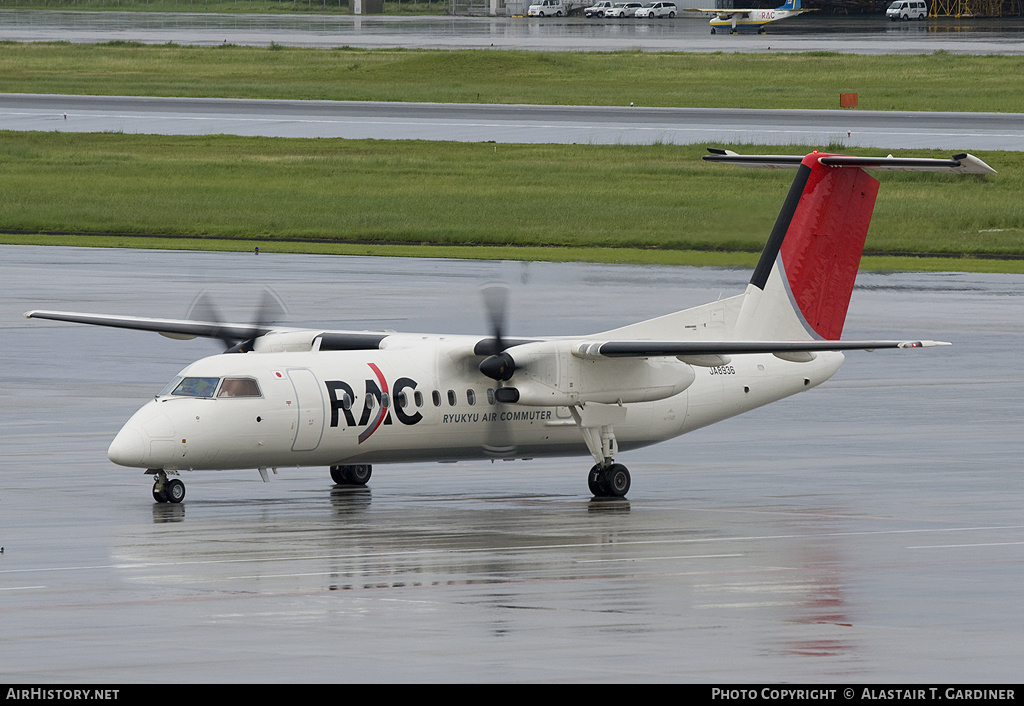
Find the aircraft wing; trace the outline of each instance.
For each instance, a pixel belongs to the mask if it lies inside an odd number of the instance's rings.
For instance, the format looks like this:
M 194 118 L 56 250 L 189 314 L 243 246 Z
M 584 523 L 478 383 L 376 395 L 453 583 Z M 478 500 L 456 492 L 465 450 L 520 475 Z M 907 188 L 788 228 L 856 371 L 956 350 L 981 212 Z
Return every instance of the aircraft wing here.
M 947 342 L 932 341 L 892 340 L 859 341 L 847 340 L 783 341 L 657 341 L 630 340 L 626 341 L 583 342 L 574 347 L 573 353 L 582 357 L 595 358 L 681 356 L 717 356 L 764 353 L 785 354 L 848 350 L 870 350 L 892 348 L 918 348 L 951 345 Z
M 887 157 L 865 157 L 823 154 L 818 161 L 828 166 L 897 171 L 921 171 L 950 172 L 968 174 L 995 174 L 995 170 L 978 158 L 966 153 L 961 153 L 946 159 Z M 714 162 L 725 162 L 741 166 L 756 168 L 797 169 L 805 157 L 793 155 L 742 155 L 729 150 L 709 148 L 710 154 L 704 156 L 702 160 Z
M 24 313 L 25 317 L 120 328 L 157 332 L 168 337 L 185 340 L 198 337 L 248 339 L 267 333 L 271 328 L 253 325 L 142 317 L 94 314 L 73 312 L 34 310 Z
M 202 337 L 234 342 L 249 341 L 272 332 L 303 331 L 299 329 L 266 325 L 230 323 L 99 314 L 57 311 L 33 310 L 24 313 L 24 317 L 155 332 L 170 338 L 185 340 Z M 382 339 L 386 338 L 387 334 L 368 332 L 355 332 L 321 331 L 310 329 L 311 339 L 319 334 L 323 338 L 321 350 L 346 350 L 377 349 Z
M 712 13 L 717 15 L 722 19 L 727 19 L 733 16 L 742 15 L 756 11 L 752 9 L 724 9 L 696 8 L 679 8 L 684 11 L 707 13 Z

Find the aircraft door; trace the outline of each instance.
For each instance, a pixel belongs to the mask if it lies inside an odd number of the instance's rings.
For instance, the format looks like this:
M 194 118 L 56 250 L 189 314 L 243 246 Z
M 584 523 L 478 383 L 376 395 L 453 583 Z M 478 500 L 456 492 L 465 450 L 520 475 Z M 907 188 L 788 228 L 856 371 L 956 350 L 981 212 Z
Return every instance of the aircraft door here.
M 317 448 L 322 438 L 325 419 L 325 411 L 323 397 L 318 380 L 312 371 L 308 369 L 289 369 L 287 372 L 294 389 L 298 408 L 297 412 L 296 431 L 292 451 L 311 451 Z

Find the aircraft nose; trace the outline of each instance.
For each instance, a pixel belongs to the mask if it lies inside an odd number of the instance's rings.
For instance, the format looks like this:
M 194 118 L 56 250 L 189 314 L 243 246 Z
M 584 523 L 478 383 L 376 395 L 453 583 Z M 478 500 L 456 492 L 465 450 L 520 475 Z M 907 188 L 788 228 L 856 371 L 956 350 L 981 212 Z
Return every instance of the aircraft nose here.
M 108 450 L 108 457 L 112 462 L 122 466 L 135 467 L 143 467 L 146 450 L 146 444 L 141 434 L 136 430 L 127 426 L 116 435 Z

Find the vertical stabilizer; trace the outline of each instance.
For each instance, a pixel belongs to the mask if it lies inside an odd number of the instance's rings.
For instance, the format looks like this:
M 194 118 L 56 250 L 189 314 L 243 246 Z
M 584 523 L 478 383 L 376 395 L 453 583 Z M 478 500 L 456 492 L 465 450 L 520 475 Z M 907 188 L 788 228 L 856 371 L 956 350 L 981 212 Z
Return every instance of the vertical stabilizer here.
M 792 186 L 749 284 L 738 322 L 737 338 L 799 340 L 804 338 L 834 340 L 841 335 L 878 189 L 878 181 L 858 167 L 827 166 L 821 160 L 829 155 L 814 153 L 802 159 Z

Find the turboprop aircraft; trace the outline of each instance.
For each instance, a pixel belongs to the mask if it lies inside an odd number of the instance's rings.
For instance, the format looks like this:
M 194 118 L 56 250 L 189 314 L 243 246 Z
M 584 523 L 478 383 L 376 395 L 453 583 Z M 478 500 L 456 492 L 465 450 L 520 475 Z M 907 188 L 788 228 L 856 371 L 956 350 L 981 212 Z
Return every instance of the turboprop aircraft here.
M 717 17 L 710 19 L 711 33 L 728 28 L 729 32 L 734 34 L 741 30 L 755 30 L 759 33 L 764 33 L 764 26 L 770 23 L 807 12 L 812 12 L 817 10 L 801 8 L 801 0 L 788 0 L 778 8 L 770 9 L 739 8 L 735 9 L 681 8 L 689 12 L 695 12 L 714 13 Z
M 845 350 L 906 349 L 949 344 L 912 340 L 840 340 L 879 184 L 864 170 L 908 170 L 979 174 L 995 173 L 985 162 L 964 153 L 948 159 L 870 158 L 814 153 L 804 156 L 761 156 L 714 150 L 703 159 L 752 167 L 797 169 L 796 176 L 744 293 L 612 330 L 580 336 L 508 338 L 504 332 L 507 289 L 484 289 L 492 332 L 476 336 L 288 328 L 262 321 L 246 324 L 220 322 L 211 307 L 204 307 L 206 321 L 182 320 L 35 310 L 26 317 L 158 332 L 172 338 L 210 337 L 226 342 L 227 352 L 193 362 L 126 422 L 109 447 L 109 460 L 154 475 L 153 498 L 158 502 L 181 503 L 185 490 L 179 472 L 257 468 L 265 481 L 268 468 L 327 465 L 336 484 L 363 485 L 371 478 L 371 463 L 513 459 L 590 454 L 594 460 L 587 479 L 593 496 L 624 497 L 632 484 L 628 470 L 614 459 L 619 452 L 660 442 L 820 385 L 840 369 Z

